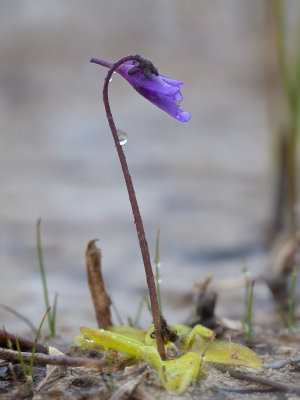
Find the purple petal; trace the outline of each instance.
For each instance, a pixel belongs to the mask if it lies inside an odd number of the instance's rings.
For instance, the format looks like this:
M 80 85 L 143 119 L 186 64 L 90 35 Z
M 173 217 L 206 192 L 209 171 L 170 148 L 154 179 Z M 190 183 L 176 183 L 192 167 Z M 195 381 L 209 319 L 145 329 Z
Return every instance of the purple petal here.
M 180 90 L 180 86 L 183 85 L 183 82 L 173 80 L 167 77 L 160 75 L 157 76 L 152 73 L 152 80 L 148 80 L 141 70 L 132 75 L 128 75 L 128 71 L 137 63 L 134 61 L 129 61 L 120 66 L 116 71 L 126 79 L 133 87 L 137 92 L 161 109 L 168 113 L 170 115 L 182 122 L 187 122 L 191 117 L 191 115 L 181 109 L 179 103 L 182 101 L 183 97 Z M 113 65 L 113 63 L 97 59 L 91 59 L 91 61 L 109 68 Z

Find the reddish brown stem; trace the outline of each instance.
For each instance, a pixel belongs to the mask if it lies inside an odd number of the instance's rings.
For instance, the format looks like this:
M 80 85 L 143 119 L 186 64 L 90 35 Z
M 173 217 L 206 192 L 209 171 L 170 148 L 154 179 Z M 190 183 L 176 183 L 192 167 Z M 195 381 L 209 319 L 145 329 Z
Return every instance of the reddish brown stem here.
M 113 137 L 121 165 L 132 209 L 135 224 L 142 256 L 145 270 L 150 299 L 152 313 L 156 336 L 157 348 L 160 355 L 163 360 L 166 359 L 163 339 L 162 334 L 162 317 L 160 313 L 158 300 L 154 277 L 152 269 L 148 245 L 138 204 L 136 197 L 134 188 L 125 156 L 122 147 L 119 142 L 116 128 L 111 111 L 108 98 L 108 88 L 110 79 L 114 71 L 120 66 L 129 60 L 140 61 L 140 56 L 132 56 L 132 55 L 123 58 L 116 62 L 109 70 L 105 79 L 103 91 L 103 99 L 109 124 Z

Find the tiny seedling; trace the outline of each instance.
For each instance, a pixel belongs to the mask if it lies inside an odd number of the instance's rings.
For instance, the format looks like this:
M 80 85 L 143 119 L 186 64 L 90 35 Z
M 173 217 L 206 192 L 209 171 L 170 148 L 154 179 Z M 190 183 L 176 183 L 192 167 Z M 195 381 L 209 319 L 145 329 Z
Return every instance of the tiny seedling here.
M 41 239 L 41 219 L 38 219 L 36 227 L 36 232 L 37 248 L 39 264 L 43 287 L 45 305 L 47 310 L 51 309 L 50 308 L 47 283 L 43 255 Z M 48 314 L 48 323 L 50 331 L 51 337 L 55 339 L 56 333 L 56 328 L 55 330 L 56 320 L 57 298 L 57 294 L 55 294 L 52 311 L 45 314 Z

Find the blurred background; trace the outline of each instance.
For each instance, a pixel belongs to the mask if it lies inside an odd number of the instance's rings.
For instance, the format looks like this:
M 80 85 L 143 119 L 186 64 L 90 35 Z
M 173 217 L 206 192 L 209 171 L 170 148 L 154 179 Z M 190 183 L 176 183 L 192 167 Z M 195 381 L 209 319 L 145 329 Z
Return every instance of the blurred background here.
M 269 262 L 265 245 L 273 219 L 275 183 L 274 172 L 274 139 L 270 123 L 266 90 L 266 22 L 271 1 L 251 0 L 151 0 L 93 0 L 79 1 L 12 0 L 0 2 L 0 111 L 1 115 L 0 158 L 0 302 L 17 310 L 38 325 L 45 309 L 36 248 L 36 220 L 42 218 L 42 242 L 51 302 L 58 292 L 57 319 L 58 332 L 96 324 L 85 273 L 85 251 L 88 240 L 98 238 L 103 256 L 103 271 L 106 284 L 116 306 L 123 316 L 134 315 L 145 287 L 144 272 L 128 197 L 106 118 L 101 95 L 106 69 L 88 62 L 92 56 L 114 61 L 129 54 L 140 54 L 153 62 L 162 74 L 184 82 L 182 108 L 193 115 L 189 123 L 180 123 L 142 98 L 119 76 L 114 76 L 110 90 L 111 105 L 117 127 L 127 132 L 128 141 L 124 148 L 140 205 L 150 249 L 154 260 L 156 231 L 161 229 L 160 252 L 164 312 L 170 322 L 183 322 L 193 310 L 188 300 L 196 282 L 201 282 L 207 274 L 213 274 L 212 286 L 218 291 L 217 315 L 242 319 L 244 307 L 243 267 L 246 261 L 252 277 L 266 273 Z M 257 283 L 255 307 L 264 312 L 274 308 L 267 287 Z M 24 323 L 6 311 L 0 308 L 0 321 L 9 331 L 26 330 Z M 141 321 L 147 326 L 152 320 L 146 310 Z M 259 312 L 253 315 L 259 320 Z

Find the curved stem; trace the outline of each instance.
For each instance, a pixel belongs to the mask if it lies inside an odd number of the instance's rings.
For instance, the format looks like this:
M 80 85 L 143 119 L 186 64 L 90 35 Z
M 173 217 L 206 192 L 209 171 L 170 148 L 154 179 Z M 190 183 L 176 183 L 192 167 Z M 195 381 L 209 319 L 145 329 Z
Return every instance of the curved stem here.
M 154 277 L 152 269 L 148 245 L 146 238 L 142 220 L 131 177 L 129 171 L 125 155 L 118 139 L 117 130 L 112 115 L 108 98 L 108 88 L 110 79 L 114 71 L 120 66 L 126 62 L 132 60 L 140 61 L 140 56 L 135 56 L 131 55 L 123 58 L 116 62 L 109 70 L 105 79 L 103 90 L 103 98 L 106 114 L 113 137 L 121 165 L 132 209 L 135 224 L 142 256 L 145 270 L 146 276 L 150 299 L 151 307 L 156 335 L 157 348 L 160 355 L 163 360 L 166 358 L 165 355 L 164 343 L 162 333 L 162 317 L 160 312 L 157 294 Z

